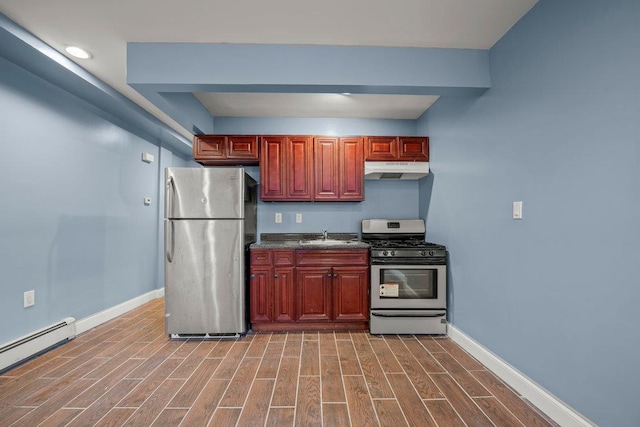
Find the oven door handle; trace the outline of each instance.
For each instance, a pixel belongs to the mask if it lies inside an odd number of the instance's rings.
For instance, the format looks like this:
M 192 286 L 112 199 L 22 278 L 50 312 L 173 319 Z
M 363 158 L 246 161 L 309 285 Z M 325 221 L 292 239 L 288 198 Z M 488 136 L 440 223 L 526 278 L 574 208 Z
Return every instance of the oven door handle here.
M 446 315 L 446 313 L 431 313 L 427 314 L 419 313 L 401 313 L 397 312 L 391 313 L 386 313 L 372 312 L 371 315 L 378 317 L 426 317 L 430 318 L 435 317 L 442 317 Z

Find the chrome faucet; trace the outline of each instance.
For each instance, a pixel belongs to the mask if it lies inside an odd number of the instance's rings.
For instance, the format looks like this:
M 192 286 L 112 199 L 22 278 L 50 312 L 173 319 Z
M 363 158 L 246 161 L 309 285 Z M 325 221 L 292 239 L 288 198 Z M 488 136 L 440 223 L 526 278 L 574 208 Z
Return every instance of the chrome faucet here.
M 327 240 L 328 233 L 326 229 L 323 229 L 322 231 L 321 229 L 323 237 L 322 238 L 323 240 Z

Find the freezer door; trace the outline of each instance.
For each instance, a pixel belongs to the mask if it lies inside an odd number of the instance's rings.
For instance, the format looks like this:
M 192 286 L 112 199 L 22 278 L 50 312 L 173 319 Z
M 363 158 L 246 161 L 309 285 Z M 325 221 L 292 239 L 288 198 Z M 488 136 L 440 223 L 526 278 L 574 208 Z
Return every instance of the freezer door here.
M 245 174 L 243 168 L 165 168 L 165 219 L 200 219 L 204 218 L 217 219 L 244 218 L 244 202 Z
M 245 305 L 245 255 L 242 241 L 243 229 L 241 220 L 165 220 L 165 301 L 166 333 L 171 334 L 217 334 L 246 333 Z

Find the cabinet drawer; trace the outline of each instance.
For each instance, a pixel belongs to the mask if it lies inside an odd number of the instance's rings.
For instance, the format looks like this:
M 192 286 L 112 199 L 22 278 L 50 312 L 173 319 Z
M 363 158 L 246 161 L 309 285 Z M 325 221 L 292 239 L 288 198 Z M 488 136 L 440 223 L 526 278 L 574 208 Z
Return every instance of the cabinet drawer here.
M 272 250 L 272 261 L 274 266 L 292 266 L 294 263 L 294 250 Z
M 251 259 L 251 266 L 258 265 L 265 265 L 272 266 L 272 251 L 268 250 L 252 250 L 250 255 Z
M 282 266 L 292 266 L 294 263 L 294 250 L 266 249 L 256 249 L 251 251 L 251 265 Z
M 299 266 L 331 266 L 329 267 L 346 265 L 350 266 L 359 265 L 368 265 L 369 261 L 369 251 L 365 249 L 360 249 L 356 250 L 300 250 L 296 251 L 296 265 Z

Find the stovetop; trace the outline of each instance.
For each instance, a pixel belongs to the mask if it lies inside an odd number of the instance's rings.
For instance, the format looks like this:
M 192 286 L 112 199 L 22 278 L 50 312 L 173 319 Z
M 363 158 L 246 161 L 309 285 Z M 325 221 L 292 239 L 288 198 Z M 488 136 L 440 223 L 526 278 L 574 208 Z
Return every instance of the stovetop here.
M 426 232 L 425 221 L 420 219 L 409 220 L 371 219 L 362 221 L 362 241 L 368 243 L 371 248 L 371 257 L 372 263 L 389 263 L 399 260 L 403 263 L 432 264 L 445 262 L 447 254 L 445 246 L 425 241 Z
M 423 240 L 416 239 L 398 240 L 370 240 L 362 239 L 367 243 L 374 249 L 446 249 L 443 245 L 427 242 Z
M 447 255 L 445 246 L 415 239 L 409 240 L 372 240 L 366 241 L 370 246 L 370 258 L 372 264 L 401 264 L 406 265 L 445 264 Z

